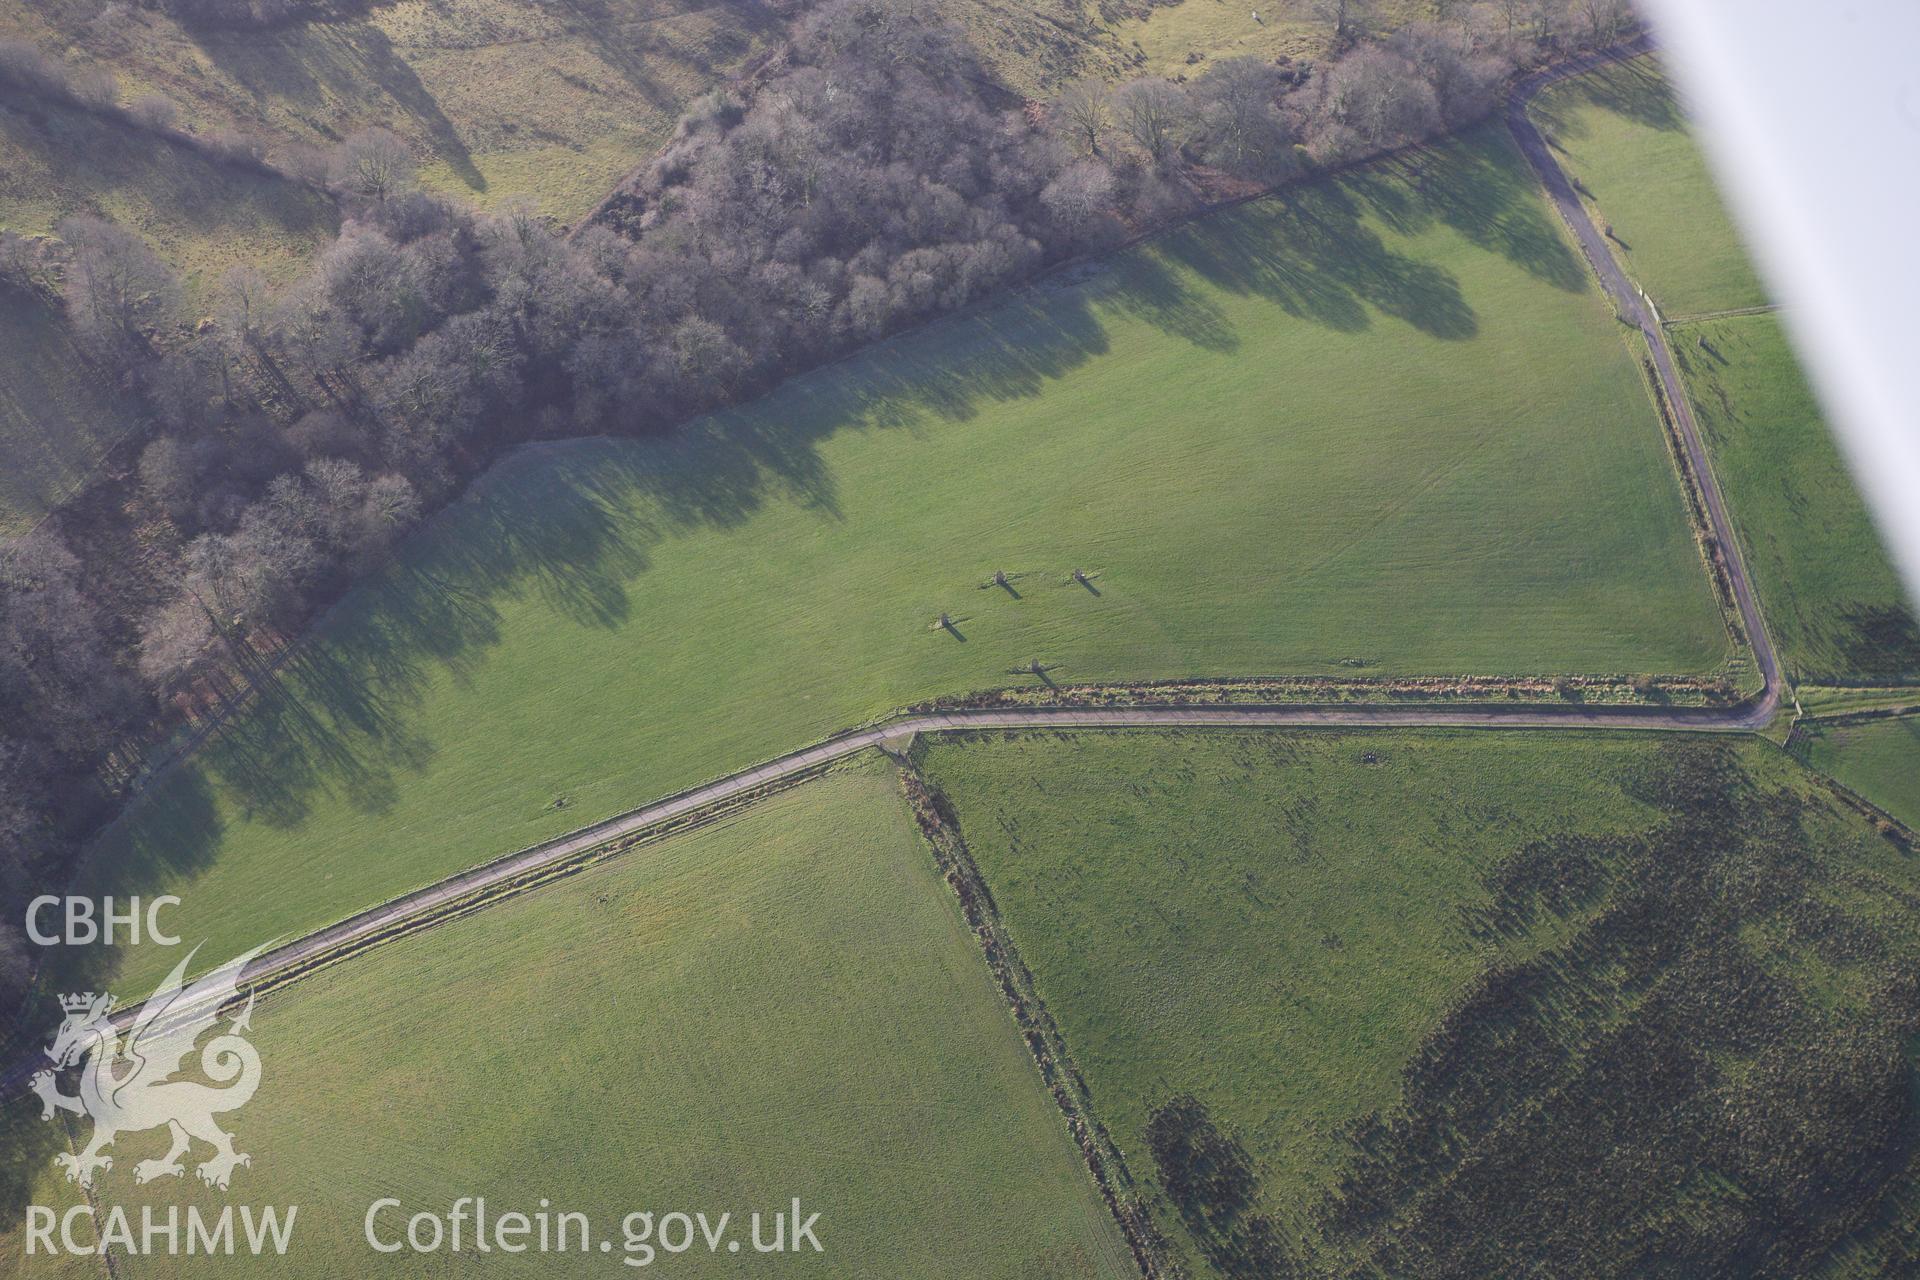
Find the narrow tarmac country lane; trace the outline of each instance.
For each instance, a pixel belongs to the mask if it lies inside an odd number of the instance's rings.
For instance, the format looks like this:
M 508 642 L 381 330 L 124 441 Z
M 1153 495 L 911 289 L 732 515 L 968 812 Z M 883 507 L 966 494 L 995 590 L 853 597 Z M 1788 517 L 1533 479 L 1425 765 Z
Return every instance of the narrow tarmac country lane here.
M 1756 602 L 1736 538 L 1686 391 L 1679 376 L 1656 306 L 1630 280 L 1554 154 L 1552 145 L 1525 112 L 1530 101 L 1547 85 L 1617 60 L 1653 50 L 1651 36 L 1643 35 L 1634 41 L 1557 65 L 1522 79 L 1510 92 L 1507 105 L 1507 124 L 1621 317 L 1638 328 L 1648 344 L 1655 367 L 1707 511 L 1713 537 L 1723 551 L 1728 584 L 1763 679 L 1763 691 L 1747 706 L 1763 724 L 1780 703 L 1780 677 L 1776 655 Z

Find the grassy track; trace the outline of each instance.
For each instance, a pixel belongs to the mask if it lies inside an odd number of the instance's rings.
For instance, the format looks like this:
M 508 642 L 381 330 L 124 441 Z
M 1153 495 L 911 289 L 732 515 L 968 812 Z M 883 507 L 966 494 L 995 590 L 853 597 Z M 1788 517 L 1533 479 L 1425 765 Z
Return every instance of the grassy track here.
M 182 928 L 226 954 L 264 937 L 301 932 L 381 898 L 930 696 L 1025 682 L 1036 658 L 1058 682 L 1289 672 L 1712 671 L 1728 653 L 1658 430 L 1625 347 L 1503 132 L 1485 131 L 1429 160 L 1424 195 L 1388 169 L 1226 213 L 974 315 L 892 343 L 663 441 L 587 443 L 530 451 L 502 467 L 348 600 L 263 706 L 130 812 L 93 860 L 106 882 L 183 890 Z
M 1661 950 L 1639 951 L 1631 910 L 1607 927 L 1575 860 L 1555 866 L 1554 849 L 1614 849 L 1608 838 L 1646 833 L 1658 819 L 1645 779 L 1670 776 L 1661 743 L 1643 735 L 1368 733 L 1048 735 L 940 740 L 924 749 L 924 770 L 946 792 L 1005 923 L 1135 1177 L 1151 1183 L 1164 1230 L 1202 1275 L 1268 1274 L 1201 1265 L 1199 1241 L 1174 1210 L 1149 1133 L 1152 1114 L 1186 1094 L 1244 1159 L 1250 1202 L 1215 1220 L 1246 1266 L 1249 1217 L 1268 1215 L 1287 1253 L 1314 1258 L 1310 1274 L 1338 1274 L 1360 1238 L 1325 1234 L 1316 1207 L 1389 1142 L 1378 1127 L 1365 1147 L 1355 1138 L 1370 1112 L 1391 1118 L 1416 1097 L 1460 1118 L 1459 1146 L 1481 1157 L 1474 1176 L 1452 1184 L 1411 1151 L 1393 1159 L 1391 1187 L 1417 1187 L 1405 1220 L 1372 1225 L 1388 1242 L 1370 1261 L 1383 1274 L 1485 1274 L 1537 1264 L 1564 1214 L 1551 1204 L 1571 1179 L 1602 1195 L 1585 1152 L 1565 1164 L 1503 1150 L 1537 1122 L 1578 1126 L 1595 1082 L 1574 1072 L 1555 1090 L 1531 1084 L 1539 1045 L 1581 1045 L 1594 1060 L 1612 1052 L 1606 1018 L 1628 1018 L 1657 981 L 1707 1040 L 1723 1031 L 1677 992 L 1716 1002 L 1711 975 L 1758 963 L 1777 979 L 1805 983 L 1814 1007 L 1851 1012 L 1871 1005 L 1886 953 L 1861 946 L 1840 916 L 1887 926 L 1909 955 L 1915 944 L 1911 862 L 1828 805 L 1803 773 L 1762 743 L 1725 749 L 1743 775 L 1733 794 L 1757 787 L 1802 796 L 1822 883 L 1811 908 L 1746 905 L 1739 952 L 1628 978 Z M 1630 1275 L 1643 1223 L 1619 1223 L 1618 1237 L 1578 1222 L 1549 1248 L 1577 1274 Z M 1564 896 L 1552 909 L 1527 908 L 1488 930 L 1500 868 L 1530 843 L 1543 870 L 1507 882 Z M 1543 956 L 1535 984 L 1515 986 L 1434 1038 L 1488 965 L 1520 966 Z M 1620 1152 L 1616 1179 L 1625 1200 L 1666 1195 L 1659 1175 Z M 1655 1143 L 1706 1161 L 1730 1188 L 1740 1176 L 1721 1149 L 1669 1134 Z M 1847 942 L 1794 943 L 1775 912 L 1840 930 Z M 1636 1084 L 1600 1081 L 1613 1106 L 1634 1107 Z M 1422 1259 L 1479 1252 L 1477 1262 L 1427 1271 Z M 1488 1232 L 1466 1231 L 1446 1211 L 1463 1203 Z M 1730 1080 L 1740 1080 L 1748 1049 L 1718 1057 Z M 1796 829 L 1774 812 L 1761 839 Z M 1716 1229 L 1701 1191 L 1702 1238 Z M 1542 1027 L 1528 1022 L 1541 1008 L 1559 1011 Z M 1627 879 L 1609 887 L 1615 896 L 1642 887 Z
M 71 341 L 60 318 L 38 299 L 13 291 L 0 291 L 0 535 L 21 529 L 46 512 L 78 485 L 103 451 L 130 427 L 132 407 L 111 391 L 102 377 L 88 366 Z
M 299 1243 L 277 1275 L 423 1275 L 422 1260 L 376 1258 L 360 1241 L 367 1204 L 385 1194 L 443 1213 L 457 1195 L 485 1193 L 494 1213 L 551 1202 L 589 1213 L 616 1253 L 556 1259 L 463 1256 L 458 1274 L 617 1275 L 620 1219 L 631 1210 L 733 1212 L 744 1239 L 747 1212 L 801 1200 L 820 1220 L 825 1255 L 754 1260 L 760 1270 L 811 1276 L 1113 1278 L 1128 1276 L 1133 1265 L 905 808 L 894 771 L 873 755 L 714 828 L 680 836 L 314 977 L 261 1003 L 254 1038 L 266 1068 L 263 1090 L 231 1124 L 255 1165 L 236 1174 L 232 1200 L 301 1206 Z M 674 1275 L 739 1274 L 741 1259 L 701 1249 L 659 1264 Z M 130 1137 L 102 1192 L 133 1206 L 130 1164 L 158 1136 Z M 164 1194 L 216 1207 L 231 1197 L 169 1185 Z M 137 1275 L 175 1275 L 163 1262 L 142 1264 Z M 226 1273 L 197 1259 L 178 1274 Z M 262 1264 L 240 1258 L 231 1272 L 248 1275 Z
M 1016 740 L 941 741 L 928 749 L 924 768 L 956 806 L 967 841 L 1018 946 L 1137 1177 L 1153 1173 L 1143 1140 L 1149 1109 L 1184 1091 L 1206 1101 L 1220 1123 L 1238 1131 L 1264 1176 L 1271 1206 L 1297 1215 L 1328 1187 L 1344 1156 L 1343 1125 L 1398 1098 L 1400 1069 L 1451 999 L 1494 954 L 1463 928 L 1461 910 L 1485 899 L 1479 881 L 1496 860 L 1527 840 L 1561 832 L 1634 831 L 1652 815 L 1619 791 L 1618 773 L 1648 751 L 1644 739 L 1576 735 L 1344 733 L 1032 735 Z M 1178 1239 L 1180 1222 L 1169 1214 L 1162 1225 Z
M 1528 111 L 1559 150 L 1562 165 L 1596 203 L 1601 227 L 1612 226 L 1615 247 L 1629 275 L 1650 291 L 1664 316 L 1684 315 L 1757 306 L 1769 300 L 1748 259 L 1701 156 L 1687 130 L 1683 107 L 1654 57 L 1644 56 L 1565 80 L 1540 92 Z
M 1829 725 L 1814 721 L 1803 724 L 1805 739 L 1804 759 L 1807 764 L 1826 773 L 1913 828 L 1920 829 L 1920 716 L 1908 716 Z
M 1675 350 L 1766 613 L 1791 680 L 1830 684 L 1876 684 L 1920 679 L 1920 631 L 1904 602 L 1904 593 L 1798 365 L 1777 316 L 1756 314 L 1680 326 L 1672 331 Z

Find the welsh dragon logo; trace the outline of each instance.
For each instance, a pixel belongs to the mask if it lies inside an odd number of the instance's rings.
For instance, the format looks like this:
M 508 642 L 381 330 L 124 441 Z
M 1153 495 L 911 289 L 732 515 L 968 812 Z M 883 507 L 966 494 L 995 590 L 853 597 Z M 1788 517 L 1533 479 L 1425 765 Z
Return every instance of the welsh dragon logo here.
M 236 997 L 240 972 L 260 948 L 231 961 L 187 986 L 182 983 L 193 952 L 181 961 L 132 1017 L 123 1045 L 111 995 L 88 992 L 61 997 L 64 1020 L 46 1053 L 55 1066 L 35 1074 L 30 1085 L 42 1101 L 45 1120 L 62 1111 L 86 1116 L 94 1122 L 90 1140 L 80 1154 L 62 1153 L 55 1158 L 68 1180 L 90 1188 L 98 1170 L 112 1170 L 114 1160 L 103 1151 L 121 1135 L 166 1126 L 172 1146 L 162 1158 L 141 1160 L 133 1167 L 137 1184 L 184 1173 L 183 1159 L 196 1139 L 215 1148 L 211 1158 L 197 1166 L 196 1175 L 209 1186 L 226 1190 L 235 1168 L 252 1163 L 213 1117 L 240 1109 L 254 1096 L 261 1079 L 261 1058 L 243 1034 L 249 1029 L 254 1001 L 250 992 L 245 1009 L 201 1049 L 197 1066 L 211 1085 L 196 1079 L 178 1079 L 201 1037 L 217 1027 L 222 1009 Z M 83 1062 L 76 1095 L 59 1092 L 56 1074 Z

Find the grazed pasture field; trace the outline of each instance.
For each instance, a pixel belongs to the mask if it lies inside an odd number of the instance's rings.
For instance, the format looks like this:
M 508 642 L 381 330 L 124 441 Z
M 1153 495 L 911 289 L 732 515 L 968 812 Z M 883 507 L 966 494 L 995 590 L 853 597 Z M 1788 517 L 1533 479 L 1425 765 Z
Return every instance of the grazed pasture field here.
M 1883 684 L 1920 678 L 1920 630 L 1776 315 L 1762 313 L 1671 325 L 1670 337 L 1790 680 L 1820 684 Z M 1614 227 L 1615 249 L 1668 318 L 1753 307 L 1768 300 L 1687 127 L 1684 109 L 1656 59 L 1646 55 L 1555 84 L 1536 98 L 1532 111 L 1562 151 L 1562 161 L 1595 202 L 1601 223 Z
M 1825 772 L 1914 829 L 1920 830 L 1920 714 L 1842 724 L 1810 723 L 1802 727 L 1806 735 L 1804 760 L 1812 767 Z
M 1267 3 L 1231 4 L 1221 0 L 1178 0 L 1169 4 L 1142 4 L 1137 13 L 1120 18 L 1111 28 L 1123 52 L 1139 59 L 1139 71 L 1168 77 L 1204 71 L 1209 62 L 1232 57 L 1319 59 L 1327 53 L 1332 26 L 1308 0 L 1271 0 Z M 1368 11 L 1377 29 L 1386 30 L 1431 17 L 1431 7 L 1420 0 L 1377 0 Z
M 260 1002 L 253 1037 L 265 1066 L 262 1090 L 230 1124 L 255 1164 L 237 1172 L 231 1195 L 168 1183 L 137 1191 L 130 1169 L 163 1135 L 127 1135 L 101 1189 L 114 1202 L 300 1204 L 299 1241 L 273 1274 L 298 1277 L 454 1274 L 603 1277 L 621 1273 L 621 1219 L 632 1210 L 734 1212 L 733 1232 L 748 1241 L 748 1214 L 800 1201 L 818 1213 L 822 1255 L 660 1254 L 647 1274 L 736 1275 L 748 1269 L 805 1276 L 1003 1277 L 1007 1280 L 1123 1280 L 1133 1264 L 905 806 L 894 770 L 875 753 L 710 828 L 685 833 L 315 976 Z M 586 1212 L 613 1254 L 377 1256 L 361 1242 L 366 1207 L 383 1195 L 444 1214 L 457 1196 L 484 1193 L 494 1214 L 542 1203 Z M 241 1259 L 136 1259 L 137 1276 L 255 1274 L 266 1263 Z
M 1915 1076 L 1900 1048 L 1920 1009 L 1888 964 L 1920 953 L 1920 904 L 1912 858 L 1878 837 L 1771 746 L 1640 735 L 1356 732 L 1251 735 L 1194 733 L 944 737 L 923 748 L 923 769 L 946 794 L 999 912 L 1136 1180 L 1148 1183 L 1164 1232 L 1198 1275 L 1483 1274 L 1562 1267 L 1582 1275 L 1644 1276 L 1650 1256 L 1693 1258 L 1701 1275 L 1743 1250 L 1791 1261 L 1785 1273 L 1868 1274 L 1902 1254 L 1900 1221 L 1917 1185 L 1897 1119 Z M 1800 1183 L 1794 1170 L 1832 1160 L 1851 1175 Z M 1204 1152 L 1205 1177 L 1182 1174 L 1182 1152 Z
M 1920 679 L 1920 634 L 1903 589 L 1775 314 L 1732 317 L 1674 327 L 1673 344 L 1768 619 L 1792 680 L 1824 684 L 1883 684 Z
M 329 198 L 303 185 L 255 170 L 216 162 L 194 147 L 164 143 L 111 119 L 71 107 L 8 96 L 0 99 L 0 168 L 8 177 L 0 186 L 0 226 L 31 234 L 49 234 L 63 217 L 79 211 L 104 216 L 140 234 L 161 258 L 181 273 L 189 307 L 206 303 L 227 268 L 243 263 L 256 266 L 276 278 L 288 277 L 337 230 L 338 212 Z
M 1346 1152 L 1342 1126 L 1397 1099 L 1401 1069 L 1451 999 L 1500 951 L 1466 931 L 1461 912 L 1487 898 L 1480 882 L 1499 858 L 1527 840 L 1565 832 L 1631 832 L 1651 824 L 1653 812 L 1622 794 L 1616 775 L 1648 750 L 1643 738 L 1560 735 L 1345 733 L 1248 734 L 1190 732 L 932 740 L 923 767 L 956 807 L 967 842 L 1005 921 L 1137 1178 L 1153 1173 L 1144 1138 L 1150 1110 L 1181 1092 L 1195 1095 L 1240 1136 L 1264 1175 L 1268 1207 L 1288 1210 L 1289 1226 L 1331 1185 Z M 1179 1217 L 1166 1213 L 1162 1226 L 1178 1239 Z
M 281 151 L 294 144 L 326 144 L 359 128 L 379 124 L 407 138 L 428 182 L 482 203 L 523 194 L 562 220 L 587 212 L 622 174 L 657 151 L 684 105 L 776 36 L 781 24 L 760 5 L 679 6 L 663 0 L 417 0 L 346 6 L 327 21 L 295 21 L 258 30 L 183 26 L 154 8 L 138 6 L 103 27 L 85 7 L 0 0 L 0 27 L 35 41 L 76 65 L 103 65 L 121 81 L 123 101 L 156 92 L 177 105 L 182 122 L 198 130 L 238 127 Z
M 1757 306 L 1769 302 L 1688 128 L 1684 105 L 1653 55 L 1608 65 L 1546 88 L 1528 109 L 1557 150 L 1562 164 L 1595 204 L 1599 226 L 1612 228 L 1614 247 L 1630 275 L 1651 293 L 1662 314 L 1669 317 Z

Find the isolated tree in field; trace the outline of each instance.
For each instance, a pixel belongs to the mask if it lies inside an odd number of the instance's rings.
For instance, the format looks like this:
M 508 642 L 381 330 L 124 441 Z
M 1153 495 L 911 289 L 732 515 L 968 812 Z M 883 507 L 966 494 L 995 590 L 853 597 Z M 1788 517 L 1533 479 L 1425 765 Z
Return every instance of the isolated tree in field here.
M 179 290 L 173 275 L 137 235 L 94 216 L 81 214 L 63 220 L 58 231 L 72 254 L 65 281 L 66 305 L 75 330 L 99 354 L 125 371 L 149 352 L 148 331 L 164 322 L 178 302 Z
M 342 190 L 377 203 L 383 203 L 413 186 L 414 166 L 405 143 L 392 133 L 380 127 L 358 130 L 335 147 L 330 157 L 329 176 L 333 184 Z
M 1107 88 L 1095 81 L 1081 80 L 1067 85 L 1053 100 L 1051 115 L 1059 132 L 1063 133 L 1078 150 L 1089 156 L 1099 156 L 1101 141 L 1112 127 L 1113 115 Z
M 1163 166 L 1175 157 L 1190 119 L 1190 108 L 1185 90 L 1168 80 L 1151 78 L 1132 81 L 1121 86 L 1113 95 L 1113 105 L 1122 128 L 1155 166 Z

